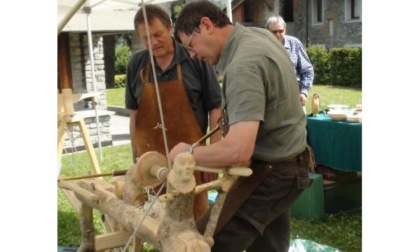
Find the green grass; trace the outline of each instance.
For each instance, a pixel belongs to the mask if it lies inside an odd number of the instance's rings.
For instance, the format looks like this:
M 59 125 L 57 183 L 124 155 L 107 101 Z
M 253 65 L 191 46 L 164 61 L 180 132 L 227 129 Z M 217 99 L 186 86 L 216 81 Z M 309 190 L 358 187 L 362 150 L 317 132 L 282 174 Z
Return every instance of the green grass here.
M 334 104 L 341 104 L 348 105 L 352 108 L 355 108 L 356 104 L 362 104 L 362 89 L 357 89 L 345 87 L 330 86 L 324 85 L 314 85 L 310 91 L 307 99 L 306 110 L 308 114 L 311 113 L 311 104 L 312 98 L 314 93 L 317 93 L 321 97 L 319 98 L 320 102 L 321 110 L 325 110 L 329 105 Z
M 291 231 L 291 238 L 309 240 L 348 252 L 362 251 L 362 210 L 354 211 L 333 215 L 327 215 L 325 219 L 321 221 L 298 219 L 292 218 Z M 58 246 L 69 246 L 73 244 L 80 244 L 81 234 L 79 224 L 79 216 L 62 192 L 58 189 L 58 200 L 57 204 L 58 208 Z M 362 93 L 360 89 L 354 89 L 319 85 L 315 85 L 309 94 L 307 112 L 311 111 L 310 106 L 311 97 L 314 92 L 320 94 L 321 105 L 321 109 L 325 109 L 330 104 L 346 104 L 352 107 L 362 103 Z M 132 165 L 131 152 L 131 146 L 125 145 L 103 148 L 103 161 L 98 161 L 102 172 L 104 173 L 116 170 L 123 170 L 127 169 Z M 92 169 L 90 163 L 87 153 L 85 151 L 76 153 L 63 155 L 62 162 L 61 176 L 78 176 L 92 173 Z M 119 89 L 107 89 L 107 100 L 109 105 L 124 106 L 124 88 Z M 94 214 L 95 233 L 99 234 L 104 232 L 104 228 L 100 218 L 101 214 L 95 209 Z M 155 250 L 150 246 L 146 246 L 145 252 Z M 108 181 L 111 177 L 105 177 Z
M 320 221 L 300 219 L 292 218 L 291 227 L 291 239 L 300 239 L 311 240 L 317 243 L 333 247 L 346 252 L 355 252 L 362 251 L 362 210 L 359 209 L 354 210 L 333 215 L 331 214 L 327 214 L 324 220 Z
M 322 85 L 314 85 L 310 91 L 308 97 L 306 106 L 306 110 L 309 114 L 311 110 L 311 105 L 312 97 L 314 93 L 319 93 L 320 97 L 321 110 L 325 110 L 329 105 L 334 104 L 343 104 L 348 105 L 353 108 L 358 104 L 362 104 L 362 91 L 359 89 Z M 119 88 L 115 89 L 106 89 L 107 99 L 107 104 L 115 106 L 125 106 L 124 102 L 125 88 Z
M 115 88 L 113 89 L 106 89 L 107 105 L 116 106 L 124 106 L 125 104 L 125 88 Z

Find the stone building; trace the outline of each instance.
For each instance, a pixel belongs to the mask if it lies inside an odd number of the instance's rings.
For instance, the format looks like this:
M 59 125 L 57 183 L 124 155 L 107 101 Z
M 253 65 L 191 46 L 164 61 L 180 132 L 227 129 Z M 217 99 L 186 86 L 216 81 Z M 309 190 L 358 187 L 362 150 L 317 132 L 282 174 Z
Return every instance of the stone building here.
M 301 40 L 301 42 L 310 46 L 321 46 L 326 48 L 343 47 L 349 46 L 354 47 L 362 47 L 362 0 L 265 0 L 261 1 L 251 0 L 232 0 L 232 11 L 233 21 L 242 23 L 248 26 L 264 27 L 266 19 L 272 15 L 281 15 L 285 20 L 287 24 L 287 34 L 294 36 Z

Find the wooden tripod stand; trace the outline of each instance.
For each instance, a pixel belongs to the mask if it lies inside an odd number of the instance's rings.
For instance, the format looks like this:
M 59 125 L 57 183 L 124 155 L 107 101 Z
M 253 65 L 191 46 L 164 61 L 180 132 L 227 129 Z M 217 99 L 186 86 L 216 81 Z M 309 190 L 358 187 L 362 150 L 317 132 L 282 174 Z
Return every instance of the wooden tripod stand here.
M 66 125 L 69 128 L 76 124 L 80 128 L 86 148 L 92 167 L 94 174 L 100 174 L 101 172 L 87 127 L 82 116 L 75 112 L 73 104 L 83 99 L 88 98 L 94 97 L 95 94 L 91 93 L 83 94 L 72 94 L 72 89 L 63 89 L 61 94 L 58 94 L 58 114 L 57 121 L 58 125 L 57 144 L 57 161 L 61 162 Z M 63 190 L 64 192 L 75 209 L 79 209 L 81 205 L 80 201 L 76 199 L 74 195 L 71 191 Z

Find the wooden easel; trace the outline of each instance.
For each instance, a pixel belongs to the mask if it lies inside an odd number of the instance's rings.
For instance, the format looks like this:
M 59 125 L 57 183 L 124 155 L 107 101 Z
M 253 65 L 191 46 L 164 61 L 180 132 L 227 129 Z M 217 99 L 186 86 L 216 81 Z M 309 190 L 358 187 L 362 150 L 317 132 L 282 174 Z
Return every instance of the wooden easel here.
M 66 125 L 70 127 L 74 125 L 71 124 L 77 124 L 81 130 L 86 149 L 90 159 L 94 174 L 98 174 L 101 173 L 99 166 L 89 133 L 85 124 L 83 116 L 74 111 L 73 104 L 83 99 L 88 98 L 94 97 L 95 94 L 91 93 L 85 94 L 72 94 L 71 89 L 63 89 L 62 94 L 58 94 L 58 133 L 57 156 L 57 160 L 60 161 L 62 156 L 64 138 Z
M 57 138 L 57 161 L 60 162 L 62 157 L 64 139 L 66 126 L 70 127 L 76 125 L 80 128 L 86 148 L 92 167 L 94 174 L 100 174 L 101 172 L 87 127 L 84 121 L 84 117 L 76 112 L 75 112 L 73 104 L 87 98 L 94 98 L 97 94 L 93 93 L 75 94 L 72 93 L 72 78 L 69 41 L 69 36 L 66 32 L 58 35 L 58 64 L 59 84 L 61 88 L 61 95 L 58 91 L 57 110 L 57 123 L 58 127 Z M 81 202 L 76 198 L 73 192 L 66 190 L 62 190 L 67 197 L 74 208 L 79 210 L 81 206 Z
M 89 133 L 85 124 L 83 116 L 74 111 L 73 103 L 77 102 L 85 98 L 92 97 L 92 94 L 72 94 L 71 89 L 63 89 L 61 94 L 58 94 L 58 121 L 57 150 L 57 159 L 60 163 L 62 156 L 63 148 L 63 144 L 65 136 L 65 131 L 66 127 L 70 128 L 76 124 L 80 128 L 86 148 L 87 153 L 89 156 L 94 174 L 100 174 L 101 172 L 96 156 Z M 80 209 L 81 205 L 80 201 L 76 198 L 73 192 L 66 190 L 62 190 L 69 200 L 72 205 L 75 209 Z

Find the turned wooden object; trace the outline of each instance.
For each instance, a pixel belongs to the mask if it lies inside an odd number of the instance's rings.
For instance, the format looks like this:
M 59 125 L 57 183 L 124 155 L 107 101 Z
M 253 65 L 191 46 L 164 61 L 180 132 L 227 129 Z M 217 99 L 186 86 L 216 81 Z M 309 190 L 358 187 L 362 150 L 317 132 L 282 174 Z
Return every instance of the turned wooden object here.
M 156 200 L 153 206 L 164 206 L 159 208 L 162 213 L 152 216 L 146 213 L 148 209 L 140 209 L 132 204 L 138 204 L 144 206 L 144 190 L 145 186 L 141 181 L 149 179 L 156 183 L 156 175 L 158 170 L 164 166 L 163 160 L 155 154 L 149 154 L 127 171 L 124 183 L 118 183 L 122 180 L 115 180 L 109 183 L 102 180 L 86 179 L 80 180 L 78 184 L 62 181 L 58 183 L 60 187 L 73 191 L 82 202 L 81 217 L 81 225 L 83 236 L 83 249 L 78 251 L 91 251 L 95 246 L 91 232 L 91 211 L 93 207 L 109 217 L 125 230 L 98 237 L 97 241 L 104 241 L 106 237 L 126 240 L 129 234 L 134 234 L 136 241 L 144 240 L 162 252 L 210 252 L 210 248 L 213 244 L 212 238 L 227 192 L 237 177 L 229 174 L 250 175 L 249 168 L 241 167 L 232 171 L 221 169 L 226 175 L 222 178 L 212 182 L 196 186 L 193 174 L 190 165 L 184 169 L 178 170 L 175 162 L 173 168 L 162 178 L 171 185 L 165 195 L 171 195 L 164 202 Z M 210 213 L 210 218 L 203 236 L 198 232 L 193 215 L 194 194 L 217 188 L 220 191 L 215 204 Z M 188 159 L 193 164 L 192 155 L 184 153 L 178 156 Z M 121 192 L 117 192 L 116 185 L 124 186 L 121 200 Z M 118 244 L 117 240 L 111 243 Z M 106 246 L 97 246 L 101 249 Z

